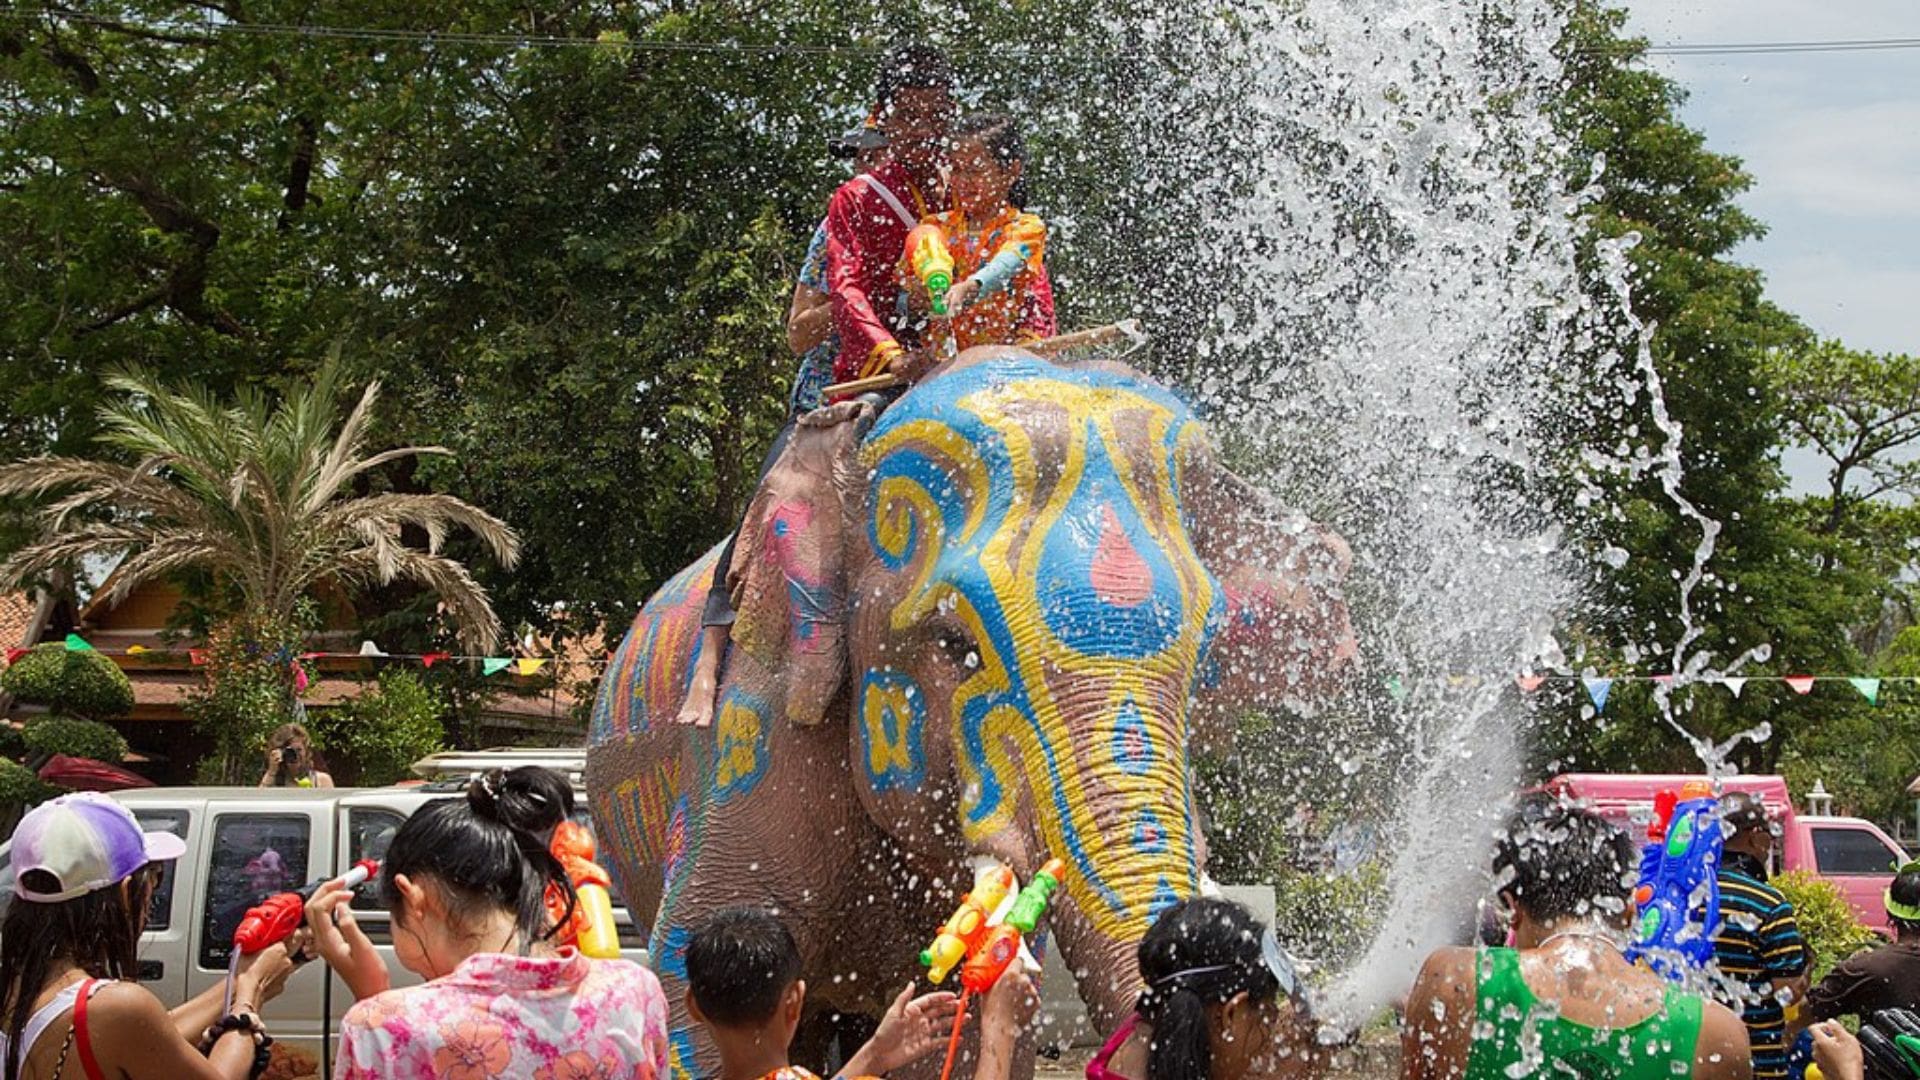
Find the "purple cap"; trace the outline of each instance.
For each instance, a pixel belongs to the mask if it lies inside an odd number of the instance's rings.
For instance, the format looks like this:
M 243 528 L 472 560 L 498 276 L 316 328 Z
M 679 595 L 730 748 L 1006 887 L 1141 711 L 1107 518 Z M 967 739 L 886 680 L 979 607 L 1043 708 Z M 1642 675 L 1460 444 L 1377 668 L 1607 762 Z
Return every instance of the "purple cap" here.
M 131 811 L 102 793 L 83 792 L 64 795 L 37 806 L 24 816 L 13 834 L 10 857 L 18 899 L 46 903 L 62 902 L 121 882 L 151 861 L 172 861 L 185 853 L 184 840 L 168 832 L 144 832 Z M 23 880 L 29 870 L 52 874 L 59 886 L 54 892 L 41 892 L 24 887 Z

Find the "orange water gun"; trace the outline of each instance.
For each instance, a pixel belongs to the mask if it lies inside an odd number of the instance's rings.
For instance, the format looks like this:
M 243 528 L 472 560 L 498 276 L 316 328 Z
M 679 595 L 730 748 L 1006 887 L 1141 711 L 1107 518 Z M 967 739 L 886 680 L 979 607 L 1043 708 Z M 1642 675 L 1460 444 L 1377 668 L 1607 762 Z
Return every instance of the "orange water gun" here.
M 947 296 L 952 286 L 955 264 L 944 233 L 938 225 L 928 222 L 919 225 L 909 232 L 905 244 L 906 259 L 914 275 L 929 292 L 932 314 L 938 317 L 949 316 Z
M 927 967 L 929 980 L 937 985 L 986 941 L 990 931 L 989 920 L 1015 887 L 1015 880 L 1011 869 L 1001 866 L 981 874 L 954 914 L 947 920 L 930 946 L 919 955 L 920 962 Z
M 555 828 L 549 850 L 561 864 L 575 890 L 576 903 L 572 921 L 556 936 L 555 945 L 574 943 L 582 954 L 593 958 L 611 959 L 620 957 L 620 950 L 611 902 L 611 880 L 607 871 L 594 861 L 596 849 L 593 837 L 585 825 L 566 819 Z M 548 894 L 549 911 L 557 921 L 565 914 L 564 900 L 556 891 Z
M 1034 931 L 1065 871 L 1064 863 L 1058 859 L 1050 859 L 1019 893 L 1004 921 L 991 928 L 983 944 L 970 955 L 961 971 L 962 987 L 974 996 L 984 994 L 995 984 L 1019 955 L 1026 935 Z

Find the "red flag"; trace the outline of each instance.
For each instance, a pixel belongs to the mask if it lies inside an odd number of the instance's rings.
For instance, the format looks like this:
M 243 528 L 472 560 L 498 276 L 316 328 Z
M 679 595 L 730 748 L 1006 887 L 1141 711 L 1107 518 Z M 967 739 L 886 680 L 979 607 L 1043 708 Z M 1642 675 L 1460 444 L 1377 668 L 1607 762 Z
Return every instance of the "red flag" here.
M 1670 685 L 1674 682 L 1675 676 L 1671 674 L 1653 675 L 1653 680 L 1656 684 L 1665 685 Z
M 203 649 L 194 648 L 188 650 L 190 662 L 194 665 L 203 665 L 207 664 L 209 659 L 207 650 Z
M 1796 694 L 1803 695 L 1810 693 L 1814 686 L 1815 678 L 1810 676 L 1789 676 L 1783 680 Z
M 311 660 L 320 658 L 327 654 L 319 652 L 304 652 L 298 655 L 300 660 Z
M 1544 676 L 1527 674 L 1516 676 L 1515 680 L 1522 692 L 1531 693 L 1537 690 L 1546 681 Z
M 16 663 L 19 659 L 27 654 L 30 650 L 26 648 L 16 647 L 11 647 L 6 650 L 6 657 L 8 665 Z
M 444 652 L 432 652 L 422 655 L 421 659 L 424 666 L 430 668 L 437 662 L 451 659 L 451 654 Z

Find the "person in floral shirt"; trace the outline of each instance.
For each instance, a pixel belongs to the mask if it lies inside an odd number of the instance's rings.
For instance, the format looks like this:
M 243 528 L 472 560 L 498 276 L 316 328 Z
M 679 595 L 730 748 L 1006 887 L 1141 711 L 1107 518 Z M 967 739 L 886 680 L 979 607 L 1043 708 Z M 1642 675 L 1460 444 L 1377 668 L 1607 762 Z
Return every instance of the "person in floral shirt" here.
M 526 767 L 475 779 L 465 797 L 428 802 L 397 831 L 380 871 L 380 891 L 391 913 L 395 951 L 404 967 L 430 980 L 423 985 L 390 990 L 385 967 L 346 906 L 352 892 L 329 882 L 307 908 L 318 949 L 359 999 L 343 1020 L 334 1080 L 371 1080 L 531 1078 L 535 1080 L 664 1080 L 668 1066 L 667 1005 L 655 975 L 630 961 L 593 959 L 549 944 L 558 929 L 544 902 L 549 887 L 572 897 L 566 874 L 529 824 L 550 819 L 549 804 L 566 793 L 566 780 L 550 770 Z

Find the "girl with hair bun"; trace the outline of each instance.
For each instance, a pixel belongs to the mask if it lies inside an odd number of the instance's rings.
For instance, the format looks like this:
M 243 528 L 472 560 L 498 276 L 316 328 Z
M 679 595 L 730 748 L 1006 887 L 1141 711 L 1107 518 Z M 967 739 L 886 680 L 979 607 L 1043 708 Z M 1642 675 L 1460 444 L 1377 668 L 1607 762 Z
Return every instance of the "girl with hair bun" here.
M 1199 898 L 1178 903 L 1164 912 L 1143 938 L 1137 952 L 1142 989 L 1133 1016 L 1122 1024 L 1086 1069 L 1088 1080 L 1238 1080 L 1256 1072 L 1284 1077 L 1306 1074 L 1313 1065 L 1313 1035 L 1292 961 L 1271 932 L 1246 907 L 1228 900 Z
M 656 976 L 630 961 L 592 959 L 552 943 L 565 921 L 550 914 L 546 896 L 556 890 L 571 918 L 573 887 L 544 839 L 572 805 L 567 780 L 551 770 L 532 766 L 477 776 L 463 798 L 439 799 L 422 807 L 396 832 L 382 864 L 378 889 L 391 914 L 395 952 L 405 968 L 430 980 L 423 985 L 388 990 L 386 969 L 346 907 L 352 893 L 333 881 L 320 889 L 307 908 L 319 951 L 360 999 L 344 1020 L 335 1080 L 463 1075 L 547 1078 L 573 1076 L 663 1077 L 667 1069 L 666 1001 Z

